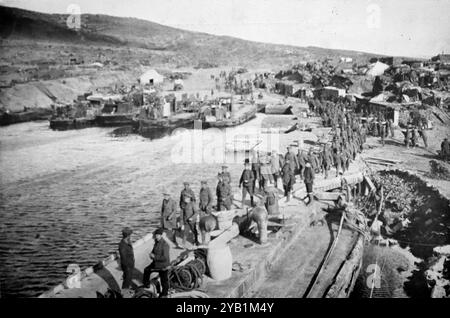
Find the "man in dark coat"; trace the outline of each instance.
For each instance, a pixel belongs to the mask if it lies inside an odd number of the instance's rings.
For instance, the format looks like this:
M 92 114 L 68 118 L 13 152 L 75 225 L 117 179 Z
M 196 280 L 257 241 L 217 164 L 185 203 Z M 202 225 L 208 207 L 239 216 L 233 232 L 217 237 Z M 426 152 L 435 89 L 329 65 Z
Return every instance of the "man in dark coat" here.
M 176 243 L 175 236 L 175 231 L 177 228 L 177 205 L 175 201 L 171 198 L 170 193 L 166 191 L 162 194 L 164 194 L 164 198 L 162 203 L 161 214 L 161 228 L 164 229 L 167 234 L 169 234 L 169 238 Z
M 132 275 L 135 265 L 135 261 L 133 247 L 131 242 L 131 238 L 132 230 L 127 227 L 122 230 L 122 234 L 123 238 L 119 244 L 119 248 L 120 262 L 123 273 L 123 280 L 122 289 L 126 289 L 131 288 L 132 282 Z
M 294 171 L 292 170 L 290 162 L 288 158 L 285 158 L 285 163 L 282 169 L 282 176 L 283 184 L 287 203 L 289 200 L 290 202 L 290 195 L 292 188 L 295 183 L 295 178 Z
M 313 202 L 313 183 L 315 178 L 315 174 L 310 163 L 308 162 L 307 161 L 306 166 L 304 173 L 304 182 L 306 187 L 307 195 L 309 198 L 308 205 Z
M 245 204 L 245 199 L 248 193 L 250 197 L 252 208 L 254 205 L 254 191 L 253 187 L 254 175 L 252 171 L 251 170 L 250 165 L 249 163 L 245 163 L 245 168 L 242 173 L 240 179 L 239 184 L 239 188 L 243 187 L 242 188 L 242 208 L 244 208 Z
M 184 182 L 184 188 L 181 192 L 180 199 L 179 205 L 180 203 L 180 208 L 183 209 L 185 204 L 185 197 L 189 196 L 190 197 L 192 202 L 194 202 L 196 201 L 194 192 L 193 191 L 190 187 L 190 186 L 189 182 Z
M 211 191 L 207 184 L 207 181 L 203 180 L 205 181 L 201 181 L 201 187 L 199 195 L 199 208 L 202 215 L 200 216 L 202 217 L 210 214 L 212 209 L 213 201 L 213 196 Z
M 150 258 L 153 262 L 145 268 L 143 278 L 143 283 L 146 288 L 150 288 L 150 277 L 152 272 L 158 272 L 160 277 L 162 290 L 160 296 L 161 297 L 167 297 L 170 285 L 168 274 L 170 263 L 169 245 L 165 241 L 162 237 L 163 229 L 157 229 L 154 233 L 154 237 L 155 241 L 153 249 L 150 255 Z

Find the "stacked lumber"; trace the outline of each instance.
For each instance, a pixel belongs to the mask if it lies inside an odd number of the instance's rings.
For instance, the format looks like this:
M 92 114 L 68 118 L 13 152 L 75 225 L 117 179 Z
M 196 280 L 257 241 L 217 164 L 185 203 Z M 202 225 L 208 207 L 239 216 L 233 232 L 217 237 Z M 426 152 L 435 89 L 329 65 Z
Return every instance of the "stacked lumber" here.
M 401 160 L 392 159 L 388 159 L 377 157 L 365 157 L 364 159 L 366 163 L 373 164 L 387 166 L 391 166 L 396 165 L 402 162 Z

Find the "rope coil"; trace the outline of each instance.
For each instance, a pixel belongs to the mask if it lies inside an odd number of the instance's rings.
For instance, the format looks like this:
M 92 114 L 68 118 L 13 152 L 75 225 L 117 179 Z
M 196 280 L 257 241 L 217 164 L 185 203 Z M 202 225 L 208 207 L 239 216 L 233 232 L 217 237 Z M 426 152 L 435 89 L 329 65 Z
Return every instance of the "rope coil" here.
M 206 272 L 207 267 L 206 264 L 206 250 L 199 249 L 194 252 L 196 258 L 183 266 L 175 266 L 170 269 L 169 274 L 169 280 L 172 288 L 179 291 L 189 291 L 200 288 L 203 283 L 203 276 Z

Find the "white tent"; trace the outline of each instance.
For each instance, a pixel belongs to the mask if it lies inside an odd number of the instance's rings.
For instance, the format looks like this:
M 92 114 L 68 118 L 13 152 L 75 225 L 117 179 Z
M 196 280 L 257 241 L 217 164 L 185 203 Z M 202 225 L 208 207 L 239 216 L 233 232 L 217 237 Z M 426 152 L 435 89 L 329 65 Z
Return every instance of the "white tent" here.
M 381 62 L 377 61 L 376 63 L 372 64 L 367 72 L 367 75 L 373 76 L 373 77 L 382 75 L 389 67 L 390 66 Z
M 148 84 L 158 84 L 163 82 L 164 78 L 164 77 L 154 70 L 152 69 L 147 71 L 139 77 L 141 85 Z

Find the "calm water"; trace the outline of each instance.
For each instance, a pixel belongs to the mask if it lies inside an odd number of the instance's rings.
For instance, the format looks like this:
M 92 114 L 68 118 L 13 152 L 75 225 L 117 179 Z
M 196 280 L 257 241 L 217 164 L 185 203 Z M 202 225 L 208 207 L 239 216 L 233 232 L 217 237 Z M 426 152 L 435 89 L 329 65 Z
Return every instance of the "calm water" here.
M 215 189 L 217 173 L 224 159 L 210 149 L 220 144 L 221 135 L 213 130 L 204 130 L 202 140 L 210 146 L 203 148 L 204 159 L 209 163 L 201 163 L 202 148 L 186 147 L 192 139 L 192 131 L 180 132 L 174 135 L 152 140 L 135 135 L 117 138 L 110 136 L 112 129 L 92 128 L 76 131 L 56 132 L 48 129 L 48 122 L 32 122 L 0 128 L 0 275 L 1 297 L 26 297 L 35 296 L 59 283 L 65 278 L 68 265 L 74 263 L 83 268 L 90 266 L 117 249 L 121 230 L 125 226 L 131 226 L 135 231 L 135 240 L 152 230 L 158 223 L 158 214 L 162 198 L 161 191 L 168 188 L 177 200 L 184 180 L 191 180 L 194 191 L 198 193 L 201 180 L 206 178 Z M 238 164 L 229 164 L 235 186 L 242 167 L 243 158 L 238 158 Z M 264 115 L 258 115 L 258 118 L 236 129 L 259 125 Z M 193 158 L 197 163 L 190 162 L 187 158 Z

